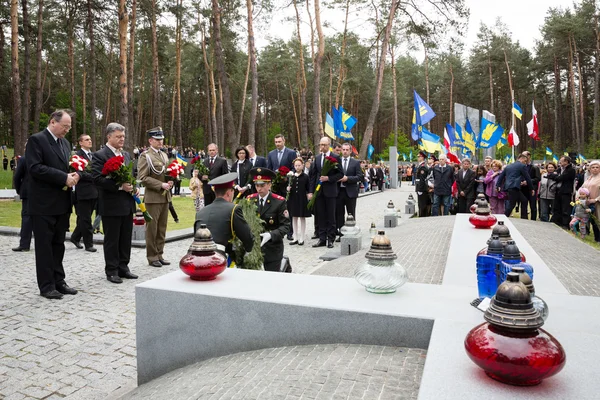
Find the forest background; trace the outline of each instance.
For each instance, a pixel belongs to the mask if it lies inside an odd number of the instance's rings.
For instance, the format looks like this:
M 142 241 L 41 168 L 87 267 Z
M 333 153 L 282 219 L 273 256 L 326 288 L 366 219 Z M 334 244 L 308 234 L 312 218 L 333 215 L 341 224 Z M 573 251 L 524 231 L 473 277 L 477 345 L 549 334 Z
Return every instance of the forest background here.
M 7 0 L 0 2 L 0 144 L 6 144 L 22 155 L 27 137 L 47 126 L 49 114 L 56 108 L 70 108 L 76 111 L 69 139 L 75 145 L 80 134 L 91 134 L 96 147 L 104 142 L 103 127 L 116 120 L 127 127 L 127 150 L 146 143 L 145 130 L 162 125 L 169 145 L 202 148 L 215 141 L 227 156 L 240 144 L 253 143 L 260 155 L 271 149 L 274 135 L 284 133 L 288 146 L 313 148 L 323 134 L 325 112 L 340 104 L 359 120 L 353 131 L 361 158 L 365 158 L 369 142 L 383 156 L 397 133 L 400 154 L 416 147 L 410 138 L 414 88 L 437 113 L 428 130 L 442 136 L 445 123 L 454 123 L 453 106 L 456 102 L 491 112 L 507 130 L 511 124 L 511 98 L 508 75 L 509 66 L 516 101 L 525 114 L 515 127 L 522 141 L 515 151 L 534 150 L 536 159 L 543 158 L 547 146 L 556 152 L 577 151 L 589 158 L 600 158 L 600 92 L 600 43 L 598 6 L 594 0 L 579 0 L 563 8 L 549 8 L 533 52 L 523 47 L 500 20 L 490 26 L 481 24 L 475 43 L 466 51 L 463 32 L 469 13 L 463 0 L 370 0 L 314 0 L 279 2 L 272 0 L 205 0 L 201 1 L 179 0 Z M 282 12 L 290 16 L 279 29 L 293 31 L 288 40 L 274 39 L 264 33 Z M 535 143 L 525 135 L 533 100 L 537 109 L 542 141 Z M 321 16 L 334 11 L 341 17 L 339 32 L 326 36 Z M 359 13 L 367 22 L 354 30 L 348 28 L 348 20 Z M 256 50 L 257 36 L 264 45 Z

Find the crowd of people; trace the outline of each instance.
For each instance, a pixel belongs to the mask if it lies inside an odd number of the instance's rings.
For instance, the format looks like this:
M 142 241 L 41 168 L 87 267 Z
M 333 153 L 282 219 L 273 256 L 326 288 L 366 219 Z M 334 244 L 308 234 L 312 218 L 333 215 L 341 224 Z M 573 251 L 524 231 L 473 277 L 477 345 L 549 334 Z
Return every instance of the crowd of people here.
M 540 220 L 546 222 L 552 222 L 565 229 L 570 229 L 583 236 L 592 228 L 596 242 L 600 242 L 600 232 L 597 228 L 600 208 L 596 206 L 600 199 L 600 161 L 593 161 L 581 166 L 574 165 L 570 157 L 565 155 L 559 159 L 559 163 L 549 162 L 538 164 L 532 163 L 531 153 L 526 151 L 517 156 L 517 161 L 506 166 L 500 161 L 486 156 L 482 165 L 473 165 L 470 159 L 466 158 L 459 164 L 449 164 L 445 155 L 427 157 L 426 153 L 420 152 L 418 156 L 418 163 L 414 169 L 410 167 L 410 175 L 414 175 L 415 189 L 417 193 L 419 217 L 444 215 L 468 212 L 478 194 L 484 194 L 490 205 L 492 213 L 510 216 L 516 209 L 522 219 Z

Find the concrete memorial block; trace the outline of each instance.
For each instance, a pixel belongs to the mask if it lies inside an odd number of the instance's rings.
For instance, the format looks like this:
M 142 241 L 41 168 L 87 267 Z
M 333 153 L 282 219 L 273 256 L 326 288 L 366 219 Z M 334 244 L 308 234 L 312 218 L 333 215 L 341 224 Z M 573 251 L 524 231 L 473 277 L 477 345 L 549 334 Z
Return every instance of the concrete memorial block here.
M 390 228 L 397 227 L 398 223 L 398 219 L 396 215 L 385 215 L 384 218 L 384 227 L 386 228 Z
M 138 225 L 134 224 L 133 227 L 132 236 L 132 240 L 135 241 L 144 241 L 145 243 L 145 237 L 146 225 Z
M 357 236 L 355 237 L 346 235 L 341 237 L 341 245 L 340 249 L 341 251 L 341 255 L 350 255 L 355 253 L 359 251 L 362 247 L 362 236 Z
M 14 196 L 14 201 L 16 202 L 20 202 L 21 200 L 20 196 L 18 194 Z

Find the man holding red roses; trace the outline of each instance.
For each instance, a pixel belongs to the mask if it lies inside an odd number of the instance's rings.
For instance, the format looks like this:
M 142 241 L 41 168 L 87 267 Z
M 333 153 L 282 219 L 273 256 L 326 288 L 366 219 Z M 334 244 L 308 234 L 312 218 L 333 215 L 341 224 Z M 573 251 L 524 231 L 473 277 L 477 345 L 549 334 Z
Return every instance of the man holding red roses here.
M 309 172 L 309 190 L 308 197 L 310 201 L 316 195 L 315 206 L 315 218 L 318 218 L 319 236 L 319 241 L 312 247 L 322 247 L 326 245 L 329 248 L 333 248 L 333 244 L 336 236 L 336 204 L 338 192 L 338 181 L 344 177 L 344 175 L 339 166 L 341 162 L 340 157 L 329 150 L 331 142 L 329 138 L 325 136 L 320 141 L 320 153 L 316 158 Z
M 146 252 L 149 265 L 155 267 L 160 267 L 171 264 L 163 258 L 163 254 L 168 220 L 169 204 L 171 197 L 170 189 L 173 185 L 173 181 L 167 181 L 168 158 L 166 153 L 162 151 L 164 135 L 161 126 L 147 131 L 148 141 L 151 147 L 140 155 L 138 163 L 138 178 L 145 189 L 144 202 L 152 220 L 146 224 Z
M 105 129 L 107 140 L 106 146 L 95 153 L 92 162 L 92 176 L 98 189 L 98 209 L 101 216 L 104 229 L 104 245 L 105 271 L 108 281 L 115 283 L 122 283 L 122 278 L 129 279 L 138 279 L 137 275 L 131 273 L 128 265 L 130 260 L 133 217 L 136 208 L 133 193 L 137 190 L 130 182 L 120 183 L 114 180 L 110 174 L 123 165 L 129 165 L 131 158 L 129 154 L 122 150 L 125 142 L 125 127 L 117 123 L 109 123 Z

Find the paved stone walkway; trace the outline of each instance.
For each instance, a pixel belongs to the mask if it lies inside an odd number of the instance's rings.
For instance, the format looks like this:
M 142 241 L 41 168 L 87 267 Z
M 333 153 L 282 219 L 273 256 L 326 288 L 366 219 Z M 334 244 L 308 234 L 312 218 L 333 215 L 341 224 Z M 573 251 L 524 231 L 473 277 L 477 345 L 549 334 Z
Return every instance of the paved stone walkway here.
M 320 399 L 416 399 L 425 360 L 426 350 L 417 349 L 336 344 L 332 345 L 302 346 L 267 349 L 230 355 L 205 361 L 176 370 L 139 387 L 122 398 L 127 400 L 140 399 L 166 400 L 177 399 L 247 399 L 276 400 Z

